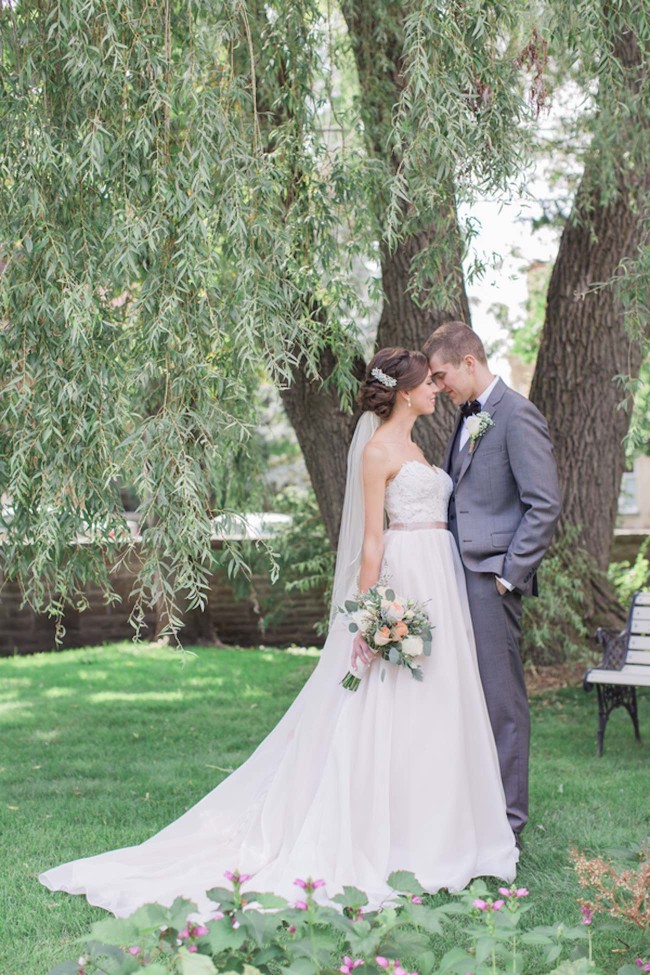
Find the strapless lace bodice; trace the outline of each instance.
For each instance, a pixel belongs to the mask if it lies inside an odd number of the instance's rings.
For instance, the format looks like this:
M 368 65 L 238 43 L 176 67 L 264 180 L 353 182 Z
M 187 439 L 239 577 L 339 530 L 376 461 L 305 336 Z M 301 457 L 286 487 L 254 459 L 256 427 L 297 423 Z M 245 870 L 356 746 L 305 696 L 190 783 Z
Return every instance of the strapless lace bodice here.
M 385 506 L 390 522 L 404 524 L 436 521 L 447 522 L 448 503 L 452 490 L 452 480 L 446 472 L 438 468 L 433 468 L 418 461 L 407 461 L 386 488 L 385 497 Z

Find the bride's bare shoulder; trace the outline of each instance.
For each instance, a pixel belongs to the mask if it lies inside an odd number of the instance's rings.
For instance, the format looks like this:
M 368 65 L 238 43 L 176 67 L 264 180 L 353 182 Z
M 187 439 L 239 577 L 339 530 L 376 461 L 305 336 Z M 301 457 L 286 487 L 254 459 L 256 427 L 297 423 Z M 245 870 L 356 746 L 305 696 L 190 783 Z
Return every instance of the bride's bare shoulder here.
M 365 470 L 376 475 L 382 474 L 386 476 L 390 474 L 394 465 L 394 457 L 390 447 L 374 436 L 364 447 L 363 456 L 363 465 Z

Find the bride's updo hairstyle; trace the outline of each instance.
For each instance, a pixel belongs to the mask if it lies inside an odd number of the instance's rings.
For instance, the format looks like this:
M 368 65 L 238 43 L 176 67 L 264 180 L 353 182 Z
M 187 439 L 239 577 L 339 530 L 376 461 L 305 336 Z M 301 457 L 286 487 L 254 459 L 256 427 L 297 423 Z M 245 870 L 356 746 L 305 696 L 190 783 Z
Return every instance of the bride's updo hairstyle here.
M 358 402 L 363 411 L 371 411 L 384 420 L 390 417 L 399 391 L 408 391 L 420 385 L 426 378 L 429 370 L 427 357 L 421 352 L 398 347 L 388 347 L 379 350 L 368 365 L 364 382 L 359 392 Z

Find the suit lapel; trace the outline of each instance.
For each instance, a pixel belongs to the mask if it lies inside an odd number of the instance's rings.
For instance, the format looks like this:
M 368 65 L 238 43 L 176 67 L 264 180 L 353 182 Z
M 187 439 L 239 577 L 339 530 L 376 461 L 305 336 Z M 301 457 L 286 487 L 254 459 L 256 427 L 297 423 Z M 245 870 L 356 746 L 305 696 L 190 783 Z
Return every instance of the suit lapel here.
M 493 419 L 495 416 L 499 403 L 508 387 L 501 379 L 499 379 L 482 409 L 482 411 L 488 412 Z M 469 468 L 485 436 L 490 435 L 488 430 L 485 435 L 476 442 L 474 450 L 470 451 L 470 446 L 467 442 L 465 455 L 463 459 L 456 486 L 456 488 Z

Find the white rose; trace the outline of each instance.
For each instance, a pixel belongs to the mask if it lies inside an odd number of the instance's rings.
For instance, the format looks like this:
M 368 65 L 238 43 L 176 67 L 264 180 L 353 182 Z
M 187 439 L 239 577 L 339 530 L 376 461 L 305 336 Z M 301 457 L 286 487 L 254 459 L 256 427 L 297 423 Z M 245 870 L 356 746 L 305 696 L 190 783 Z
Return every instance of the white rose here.
M 401 643 L 401 649 L 403 654 L 408 657 L 417 657 L 423 653 L 424 646 L 422 638 L 418 636 L 410 635 L 405 638 Z
M 479 433 L 481 422 L 477 415 L 473 415 L 468 417 L 465 422 L 467 431 L 470 437 L 476 436 Z
M 365 632 L 372 622 L 373 618 L 373 614 L 368 610 L 362 609 L 357 611 L 352 615 L 352 619 L 356 624 L 361 632 Z
M 400 620 L 404 617 L 405 607 L 397 601 L 391 602 L 385 612 L 387 622 L 394 623 Z

